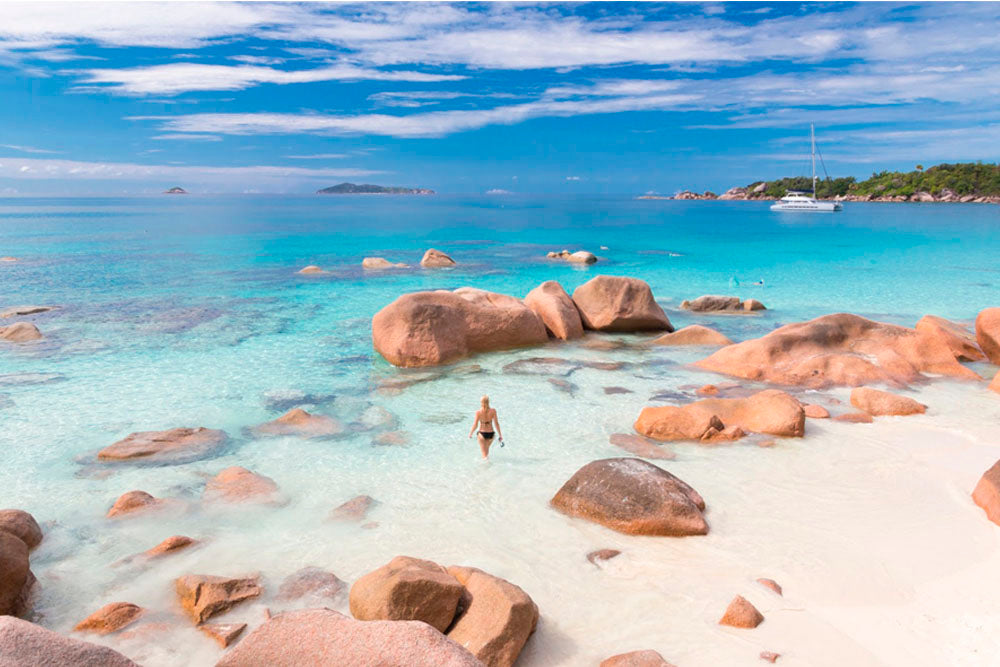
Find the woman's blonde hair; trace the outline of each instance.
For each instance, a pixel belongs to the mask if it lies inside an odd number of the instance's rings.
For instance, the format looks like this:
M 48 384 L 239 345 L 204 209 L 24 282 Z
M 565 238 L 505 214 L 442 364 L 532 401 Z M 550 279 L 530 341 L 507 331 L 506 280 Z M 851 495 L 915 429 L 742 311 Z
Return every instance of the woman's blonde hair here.
M 489 409 L 490 407 L 490 400 L 488 395 L 483 395 L 481 398 L 481 407 L 485 409 Z

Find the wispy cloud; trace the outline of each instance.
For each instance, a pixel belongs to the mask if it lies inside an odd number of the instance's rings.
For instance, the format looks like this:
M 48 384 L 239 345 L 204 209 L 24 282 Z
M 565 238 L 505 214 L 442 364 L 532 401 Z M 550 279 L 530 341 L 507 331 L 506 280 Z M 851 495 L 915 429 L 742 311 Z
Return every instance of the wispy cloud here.
M 215 142 L 223 140 L 218 135 L 201 134 L 179 133 L 169 133 L 150 137 L 154 140 L 189 141 Z
M 289 159 L 303 159 L 308 160 L 317 159 L 338 159 L 350 157 L 348 154 L 328 153 L 321 153 L 323 154 L 303 155 L 285 155 L 284 158 Z
M 0 148 L 5 148 L 21 152 L 35 154 L 56 154 L 60 152 L 58 151 L 38 148 L 34 147 L 10 144 L 0 144 Z

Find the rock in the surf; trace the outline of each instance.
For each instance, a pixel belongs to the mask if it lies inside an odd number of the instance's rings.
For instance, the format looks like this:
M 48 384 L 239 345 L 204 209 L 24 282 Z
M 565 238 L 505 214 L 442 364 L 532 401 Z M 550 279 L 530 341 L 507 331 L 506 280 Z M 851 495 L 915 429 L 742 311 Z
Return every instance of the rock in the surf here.
M 977 484 L 972 494 L 973 501 L 984 510 L 989 520 L 1000 525 L 1000 460 L 985 472 Z
M 226 443 L 227 435 L 223 430 L 200 428 L 177 428 L 161 431 L 150 431 L 133 433 L 98 452 L 97 459 L 107 462 L 124 461 L 142 463 L 181 463 L 199 459 L 211 455 Z
M 279 504 L 284 502 L 277 485 L 271 478 L 254 473 L 244 467 L 234 466 L 225 469 L 207 482 L 203 495 L 204 499 L 209 502 L 217 502 L 233 504 Z
M 1000 365 L 1000 307 L 982 309 L 975 321 L 975 327 L 976 339 L 981 350 L 991 363 Z
M 215 641 L 220 647 L 225 648 L 229 646 L 243 633 L 247 626 L 247 623 L 217 623 L 215 624 L 203 624 L 199 626 L 199 630 Z
M 279 588 L 277 599 L 282 600 L 296 600 L 307 596 L 321 598 L 334 599 L 342 592 L 347 585 L 334 574 L 317 567 L 305 567 L 286 577 Z
M 732 312 L 740 310 L 743 308 L 741 300 L 735 296 L 704 295 L 692 300 L 685 300 L 681 302 L 680 308 L 694 312 Z
M 924 372 L 975 380 L 979 376 L 958 362 L 948 347 L 938 339 L 904 327 L 872 321 L 852 314 L 841 313 L 817 318 L 807 322 L 786 325 L 764 336 L 725 347 L 695 364 L 700 368 L 751 380 L 816 388 L 837 385 L 857 386 L 881 382 L 904 385 L 920 378 Z
M 662 445 L 644 437 L 633 434 L 616 433 L 609 436 L 609 443 L 623 449 L 634 455 L 642 458 L 653 459 L 671 460 L 677 457 L 674 453 Z
M 292 435 L 307 438 L 319 438 L 330 437 L 340 434 L 344 431 L 343 425 L 337 420 L 331 417 L 311 414 L 300 408 L 294 408 L 275 420 L 258 425 L 251 430 L 252 434 L 257 437 L 268 437 Z
M 714 329 L 700 325 L 690 325 L 674 332 L 665 334 L 651 341 L 651 344 L 668 346 L 685 345 L 710 346 L 723 346 L 733 344 L 732 340 Z
M 36 547 L 42 540 L 42 532 L 40 526 L 30 513 L 17 509 L 0 510 L 0 532 L 7 532 L 21 539 L 30 550 Z
M 825 408 L 819 405 L 813 404 L 804 404 L 803 407 L 804 413 L 807 418 L 818 419 L 825 419 L 830 417 L 829 411 Z
M 16 322 L 16 323 L 0 328 L 0 340 L 17 343 L 38 340 L 43 337 L 40 331 L 34 324 L 26 322 Z
M 9 616 L 0 616 L 0 662 L 6 667 L 63 666 L 84 667 L 139 667 L 136 663 L 110 648 L 86 642 L 68 638 L 29 622 Z
M 164 499 L 159 499 L 144 491 L 138 490 L 134 490 L 121 495 L 113 504 L 106 514 L 106 518 L 119 518 L 148 512 L 153 510 L 162 508 L 165 502 Z
M 850 413 L 844 413 L 833 417 L 834 421 L 849 423 L 873 423 L 873 418 L 868 412 L 852 412 Z
M 927 406 L 908 397 L 867 387 L 859 387 L 852 390 L 850 397 L 851 404 L 855 407 L 874 416 L 907 415 L 920 414 L 926 412 Z
M 600 549 L 589 552 L 586 557 L 589 563 L 596 565 L 600 562 L 604 562 L 612 559 L 621 554 L 621 550 L 611 549 Z
M 649 649 L 620 654 L 607 658 L 600 663 L 599 667 L 675 667 L 673 664 L 666 661 L 659 652 Z
M 0 615 L 18 615 L 26 611 L 32 586 L 35 582 L 35 578 L 29 567 L 29 548 L 20 538 L 11 533 L 0 531 Z
M 246 667 L 250 666 L 295 667 L 302 665 L 376 665 L 380 667 L 483 667 L 481 663 L 468 651 L 425 623 L 410 621 L 358 621 L 328 609 L 309 609 L 287 612 L 274 616 L 244 638 L 224 655 L 215 667 Z
M 198 544 L 198 541 L 186 536 L 179 535 L 175 535 L 167 538 L 142 554 L 148 558 L 157 558 L 180 551 L 194 545 Z
M 572 253 L 565 249 L 556 253 L 555 251 L 548 252 L 546 256 L 550 259 L 560 259 L 571 263 L 584 264 L 592 264 L 598 261 L 597 256 L 590 252 L 581 250 Z
M 396 366 L 413 367 L 447 364 L 477 353 L 541 344 L 548 342 L 548 335 L 544 324 L 537 314 L 517 298 L 470 288 L 461 288 L 453 292 L 441 291 L 412 293 L 400 297 L 377 313 L 372 320 L 373 346 L 385 359 Z
M 750 629 L 755 628 L 764 620 L 764 617 L 751 603 L 741 596 L 737 595 L 731 602 L 719 622 L 719 624 L 733 627 Z
M 18 316 L 31 315 L 51 311 L 57 308 L 53 306 L 23 305 L 21 306 L 13 306 L 0 311 L 0 318 L 8 318 Z
M 461 583 L 441 566 L 430 561 L 398 555 L 387 564 L 365 575 L 356 581 L 351 588 L 349 597 L 351 614 L 359 620 L 415 620 L 422 621 L 442 632 L 446 631 L 454 618 L 464 589 Z
M 424 268 L 442 268 L 454 266 L 456 263 L 450 256 L 436 249 L 432 248 L 426 251 L 420 263 Z
M 727 429 L 739 429 L 744 432 L 751 432 L 790 437 L 800 437 L 804 435 L 805 415 L 801 402 L 781 390 L 765 390 L 744 398 L 707 398 L 681 406 L 645 407 L 634 425 L 637 432 L 647 437 L 662 441 L 679 440 L 714 440 Z
M 447 571 L 461 583 L 464 589 L 459 605 L 459 610 L 447 633 L 448 637 L 471 652 L 488 667 L 511 667 L 515 663 L 525 644 L 535 630 L 539 616 L 538 606 L 521 588 L 505 580 L 475 568 L 452 566 Z
M 365 518 L 367 514 L 376 503 L 375 499 L 367 495 L 359 495 L 345 502 L 332 510 L 329 517 L 333 520 L 344 521 L 359 521 Z
M 939 339 L 950 349 L 957 360 L 962 361 L 979 361 L 984 360 L 985 356 L 978 346 L 974 332 L 961 325 L 940 317 L 932 315 L 926 315 L 917 322 L 915 327 L 916 331 Z
M 260 596 L 263 590 L 260 585 L 258 576 L 236 578 L 206 575 L 185 575 L 175 580 L 175 590 L 182 608 L 191 619 L 197 625 L 247 600 Z
M 611 332 L 666 331 L 671 332 L 675 329 L 660 306 L 656 302 L 648 283 L 634 278 L 601 275 L 594 278 L 575 289 L 572 298 L 580 314 L 584 329 Z
M 102 607 L 75 626 L 74 630 L 80 632 L 90 632 L 101 635 L 113 633 L 124 628 L 138 620 L 142 615 L 144 610 L 137 605 L 127 602 L 112 602 Z
M 708 525 L 702 513 L 705 507 L 703 498 L 686 483 L 668 472 L 648 462 L 633 458 L 613 458 L 594 461 L 584 466 L 569 479 L 551 500 L 552 507 L 570 516 L 587 519 L 626 534 L 667 536 L 704 535 L 708 533 Z
M 583 327 L 579 312 L 573 301 L 558 282 L 550 280 L 542 283 L 527 294 L 524 301 L 542 320 L 550 334 L 555 338 L 566 340 L 578 338 L 583 336 Z
M 362 268 L 369 270 L 384 270 L 398 268 L 409 268 L 405 263 L 393 263 L 381 257 L 365 257 L 362 262 Z
M 297 271 L 300 274 L 307 274 L 305 275 L 314 274 L 321 274 L 326 273 L 322 268 L 316 265 L 309 265 Z

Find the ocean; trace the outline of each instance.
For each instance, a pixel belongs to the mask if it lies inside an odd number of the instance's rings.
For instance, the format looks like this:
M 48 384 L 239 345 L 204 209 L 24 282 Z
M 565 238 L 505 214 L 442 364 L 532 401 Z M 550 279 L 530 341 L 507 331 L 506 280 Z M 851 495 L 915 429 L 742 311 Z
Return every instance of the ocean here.
M 349 583 L 400 554 L 484 569 L 521 586 L 539 605 L 542 620 L 518 665 L 594 665 L 613 653 L 653 647 L 679 666 L 758 664 L 761 649 L 779 652 L 785 665 L 986 665 L 1000 648 L 995 565 L 1000 555 L 1000 532 L 968 498 L 978 476 L 1000 457 L 1000 398 L 981 383 L 934 380 L 905 392 L 930 406 L 927 415 L 879 419 L 871 425 L 808 421 L 806 436 L 760 448 L 760 438 L 724 446 L 672 445 L 676 460 L 654 462 L 687 481 L 705 497 L 711 533 L 703 538 L 629 537 L 552 511 L 547 502 L 576 469 L 594 459 L 629 455 L 607 442 L 613 433 L 629 433 L 641 407 L 693 401 L 697 386 L 726 379 L 688 366 L 707 350 L 635 347 L 601 351 L 570 342 L 478 356 L 449 369 L 395 370 L 371 348 L 373 314 L 404 292 L 471 286 L 521 297 L 544 280 L 557 280 L 569 291 L 599 274 L 645 279 L 675 326 L 707 324 L 737 341 L 759 336 L 781 325 L 837 311 L 911 326 L 926 313 L 969 323 L 981 308 L 1000 305 L 1000 208 L 994 205 L 849 203 L 836 214 L 773 213 L 766 202 L 682 202 L 610 197 L 479 196 L 186 196 L 0 199 L 0 253 L 20 260 L 0 263 L 0 309 L 25 304 L 57 306 L 57 310 L 15 319 L 35 322 L 46 338 L 33 344 L 0 344 L 0 506 L 27 509 L 42 523 L 46 538 L 31 558 L 38 582 L 33 619 L 63 633 L 106 602 L 126 600 L 150 610 L 134 631 L 96 639 L 147 665 L 214 665 L 222 650 L 178 616 L 172 580 L 181 574 L 261 574 L 265 595 L 228 615 L 256 626 L 271 612 L 296 606 L 273 599 L 283 578 L 305 566 L 323 567 Z M 99 466 L 95 452 L 130 433 L 178 426 L 224 428 L 230 443 L 215 457 L 172 466 Z M 391 439 L 361 428 L 335 440 L 249 437 L 245 430 L 297 406 L 355 424 L 377 407 L 392 413 Z M 199 502 L 207 478 L 233 464 L 273 478 L 288 502 L 278 507 L 212 508 Z M 677 309 L 681 301 L 706 293 L 760 299 L 768 309 L 757 316 L 700 316 Z M 489 394 L 508 442 L 484 464 L 468 431 L 482 394 Z M 155 516 L 110 521 L 104 514 L 118 496 L 135 488 L 182 502 Z M 147 565 L 113 565 L 175 533 L 202 540 L 199 547 Z M 768 620 L 752 633 L 716 625 L 735 594 L 752 599 Z M 330 509 L 361 493 L 378 501 L 364 523 L 330 522 Z M 601 258 L 594 266 L 577 266 L 545 259 L 546 251 L 589 249 Z M 458 262 L 453 270 L 420 269 L 420 256 L 434 246 Z M 376 273 L 360 269 L 368 255 L 416 267 Z M 623 551 L 600 568 L 584 557 L 600 547 Z M 786 590 L 780 598 L 754 584 L 756 577 L 775 578 Z M 583 365 L 587 361 L 627 361 L 619 371 Z M 846 405 L 848 389 L 819 392 Z M 328 271 L 320 276 L 296 273 L 312 263 Z M 510 363 L 554 356 L 571 363 Z M 996 369 L 985 363 L 970 366 L 988 379 Z M 346 594 L 328 604 L 347 613 Z

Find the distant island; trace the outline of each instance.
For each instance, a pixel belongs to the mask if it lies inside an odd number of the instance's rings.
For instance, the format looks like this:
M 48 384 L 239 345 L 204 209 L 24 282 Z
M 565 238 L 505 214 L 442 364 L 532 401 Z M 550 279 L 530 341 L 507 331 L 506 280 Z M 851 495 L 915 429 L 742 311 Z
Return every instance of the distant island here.
M 164 194 L 187 194 L 186 190 L 178 186 L 175 186 L 165 191 Z
M 341 183 L 341 184 L 317 190 L 317 194 L 394 194 L 417 195 L 431 195 L 436 193 L 433 190 L 422 188 L 389 187 L 369 184 L 365 184 Z
M 911 172 L 879 172 L 859 183 L 854 177 L 828 178 L 817 181 L 816 192 L 817 199 L 830 199 L 838 201 L 996 203 L 1000 203 L 1000 164 L 960 163 L 956 164 L 942 164 L 925 169 L 920 164 Z M 719 195 L 710 192 L 698 193 L 686 190 L 668 198 L 678 200 L 778 200 L 791 190 L 811 192 L 812 184 L 809 177 L 786 177 L 771 181 L 756 181 L 745 186 L 734 187 Z M 669 197 L 646 195 L 637 199 L 660 199 Z

